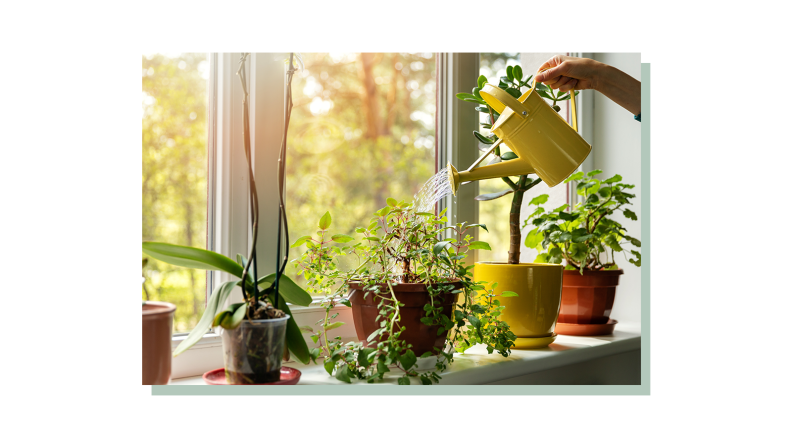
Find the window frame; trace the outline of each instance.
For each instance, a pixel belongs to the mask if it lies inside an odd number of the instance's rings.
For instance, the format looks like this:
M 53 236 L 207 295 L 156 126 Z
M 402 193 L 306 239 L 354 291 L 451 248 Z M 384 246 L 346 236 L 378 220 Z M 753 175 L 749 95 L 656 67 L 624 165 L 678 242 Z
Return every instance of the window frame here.
M 251 242 L 248 227 L 247 181 L 248 173 L 242 138 L 242 123 L 243 91 L 236 75 L 241 53 L 210 53 L 209 143 L 209 160 L 207 249 L 235 258 L 237 253 L 246 253 Z M 251 131 L 251 146 L 253 153 L 254 172 L 259 198 L 259 209 L 277 209 L 276 162 L 281 144 L 286 81 L 284 61 L 289 53 L 252 53 L 246 62 L 249 84 Z M 478 158 L 476 141 L 467 134 L 478 122 L 477 112 L 471 107 L 461 107 L 455 96 L 458 91 L 468 91 L 476 86 L 479 67 L 479 53 L 436 53 L 437 66 L 436 149 L 436 169 L 443 169 L 449 161 L 456 167 L 464 169 Z M 196 345 L 172 360 L 171 379 L 200 375 L 209 370 L 223 367 L 222 340 L 217 333 L 210 331 Z M 478 193 L 478 183 L 472 183 L 461 189 L 456 197 L 447 197 L 439 204 L 441 208 L 448 208 L 449 223 L 478 221 L 478 206 L 474 198 Z M 258 259 L 274 259 L 277 239 L 277 213 L 261 212 L 257 249 Z M 325 312 L 315 303 L 308 307 L 293 307 L 292 312 L 298 325 L 313 325 L 319 312 Z M 348 321 L 337 333 L 343 338 L 355 336 L 349 307 L 340 306 L 338 320 Z M 232 279 L 230 274 L 218 271 L 207 271 L 207 300 L 213 287 Z M 242 301 L 241 290 L 235 288 L 226 304 Z M 187 335 L 175 335 L 172 340 L 173 351 Z M 264 272 L 270 262 L 262 261 Z M 306 334 L 307 343 L 313 344 Z

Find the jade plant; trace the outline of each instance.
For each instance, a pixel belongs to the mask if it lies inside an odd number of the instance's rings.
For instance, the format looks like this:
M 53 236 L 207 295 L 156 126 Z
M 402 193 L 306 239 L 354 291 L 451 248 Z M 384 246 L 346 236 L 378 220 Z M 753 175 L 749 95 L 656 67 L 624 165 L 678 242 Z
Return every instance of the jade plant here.
M 565 260 L 567 269 L 584 271 L 615 270 L 619 268 L 616 262 L 616 253 L 622 253 L 630 263 L 641 266 L 641 252 L 624 245 L 628 244 L 640 249 L 641 241 L 628 235 L 624 227 L 612 218 L 619 211 L 625 217 L 631 220 L 637 220 L 636 214 L 628 208 L 635 195 L 627 191 L 635 186 L 623 183 L 620 174 L 604 180 L 595 179 L 602 170 L 595 170 L 587 173 L 579 172 L 567 178 L 564 182 L 578 181 L 576 189 L 581 199 L 570 212 L 565 212 L 569 205 L 565 204 L 548 212 L 540 206 L 548 201 L 548 194 L 540 195 L 531 200 L 529 204 L 538 206 L 525 221 L 524 226 L 529 224 L 537 226 L 526 235 L 525 246 L 540 251 L 535 262 L 560 264 Z
M 307 245 L 307 249 L 300 258 L 293 261 L 307 281 L 309 290 L 326 295 L 322 303 L 325 315 L 316 328 L 302 327 L 318 346 L 309 352 L 314 362 L 321 359 L 328 373 L 347 383 L 354 379 L 376 382 L 388 376 L 398 375 L 398 384 L 410 384 L 410 377 L 418 377 L 422 384 L 437 383 L 443 370 L 454 360 L 452 351 L 463 352 L 476 344 L 484 344 L 488 352 L 508 356 L 516 338 L 506 323 L 498 319 L 503 309 L 498 300 L 499 296 L 517 296 L 512 292 L 494 293 L 495 284 L 485 289 L 485 282 L 477 283 L 472 280 L 472 266 L 465 266 L 464 260 L 472 249 L 491 249 L 486 242 L 474 241 L 469 233 L 471 228 L 478 227 L 487 230 L 486 225 L 464 223 L 448 226 L 444 211 L 437 216 L 432 213 L 418 212 L 408 203 L 389 198 L 386 206 L 376 212 L 367 226 L 355 229 L 359 239 L 346 234 L 333 234 L 330 230 L 332 219 L 328 211 L 319 221 L 317 234 L 299 237 L 291 247 Z M 405 283 L 424 284 L 429 294 L 422 323 L 437 328 L 437 335 L 446 334 L 446 348 L 424 352 L 421 357 L 437 356 L 434 370 L 419 373 L 416 369 L 417 357 L 409 343 L 399 338 L 406 328 L 401 323 L 400 310 L 402 306 L 393 290 L 395 285 Z M 344 324 L 333 320 L 339 313 L 331 314 L 336 305 L 351 306 L 346 294 L 353 283 L 365 290 L 367 298 L 377 298 L 379 327 L 367 339 L 368 347 L 362 342 L 343 342 L 340 336 L 332 337 L 332 331 Z M 442 313 L 443 303 L 439 296 L 450 294 L 457 297 L 451 318 Z M 346 256 L 358 260 L 356 267 L 346 270 L 339 267 L 339 259 Z
M 521 245 L 520 213 L 525 193 L 543 180 L 527 175 L 522 175 L 514 179 L 506 177 L 501 178 L 508 188 L 498 192 L 479 195 L 475 199 L 479 201 L 485 201 L 494 200 L 512 194 L 512 202 L 509 219 L 510 227 L 510 240 L 507 264 L 519 264 Z M 458 99 L 476 104 L 475 108 L 479 113 L 484 113 L 486 122 L 480 123 L 483 128 L 489 130 L 498 119 L 500 115 L 484 101 L 480 94 L 481 89 L 489 82 L 486 76 L 481 75 L 472 93 L 460 93 L 456 95 Z M 529 88 L 533 74 L 523 78 L 523 73 L 520 65 L 506 67 L 506 76 L 501 76 L 497 86 L 504 90 L 515 98 L 519 98 L 523 92 Z M 576 92 L 567 93 L 555 92 L 544 84 L 536 83 L 536 91 L 540 96 L 552 102 L 552 107 L 556 112 L 560 112 L 560 106 L 556 103 L 569 100 Z M 483 144 L 481 151 L 486 152 L 498 139 L 493 133 L 485 134 L 473 130 L 474 137 Z M 501 152 L 501 145 L 493 150 L 494 158 L 490 164 L 518 158 L 516 154 L 510 151 Z

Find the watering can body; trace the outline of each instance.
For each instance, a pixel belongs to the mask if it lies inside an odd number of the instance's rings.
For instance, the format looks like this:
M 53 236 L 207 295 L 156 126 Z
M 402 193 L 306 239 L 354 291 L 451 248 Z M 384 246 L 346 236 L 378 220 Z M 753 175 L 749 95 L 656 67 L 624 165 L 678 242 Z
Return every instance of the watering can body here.
M 458 172 L 449 164 L 449 178 L 454 194 L 462 183 L 486 179 L 535 173 L 550 187 L 560 184 L 579 167 L 591 151 L 591 146 L 577 132 L 577 120 L 575 98 L 570 98 L 573 122 L 571 126 L 538 95 L 535 79 L 533 87 L 517 99 L 494 85 L 486 84 L 480 92 L 481 97 L 501 115 L 491 130 L 500 139 L 466 171 Z M 500 143 L 504 143 L 516 154 L 518 158 L 484 166 L 477 167 Z

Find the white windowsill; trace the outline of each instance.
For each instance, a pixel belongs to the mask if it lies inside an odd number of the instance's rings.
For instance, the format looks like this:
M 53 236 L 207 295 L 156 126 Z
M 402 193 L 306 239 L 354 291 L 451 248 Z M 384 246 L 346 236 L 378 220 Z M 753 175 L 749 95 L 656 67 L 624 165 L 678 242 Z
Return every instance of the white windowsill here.
M 557 380 L 549 379 L 542 373 L 558 370 L 583 376 L 595 367 L 584 367 L 584 365 L 611 358 L 624 357 L 624 354 L 634 354 L 629 360 L 634 362 L 640 349 L 641 339 L 641 328 L 639 324 L 618 323 L 613 335 L 593 337 L 567 336 L 559 335 L 555 342 L 546 348 L 531 350 L 512 350 L 511 356 L 505 358 L 495 353 L 488 355 L 482 345 L 473 347 L 465 354 L 456 354 L 454 363 L 442 373 L 441 385 L 480 384 L 519 384 L 520 379 L 527 379 L 525 383 L 540 384 L 544 383 L 558 384 Z M 299 385 L 346 385 L 327 374 L 322 365 L 304 365 L 290 361 L 287 366 L 299 369 L 302 373 Z M 201 375 L 172 380 L 171 385 L 205 385 Z M 395 376 L 380 384 L 397 384 Z M 353 384 L 372 385 L 361 381 L 353 381 Z M 412 384 L 420 384 L 419 380 L 414 378 Z M 530 376 L 540 377 L 532 382 Z

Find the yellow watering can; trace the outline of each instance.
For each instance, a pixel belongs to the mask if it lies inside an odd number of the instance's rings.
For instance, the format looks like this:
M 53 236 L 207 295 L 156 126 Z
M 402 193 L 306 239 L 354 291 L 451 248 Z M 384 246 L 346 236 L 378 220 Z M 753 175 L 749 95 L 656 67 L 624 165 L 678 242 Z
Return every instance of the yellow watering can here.
M 481 97 L 501 115 L 491 128 L 493 132 L 499 139 L 467 171 L 459 172 L 449 163 L 448 168 L 449 183 L 455 196 L 460 184 L 479 180 L 536 173 L 550 188 L 563 181 L 577 169 L 587 157 L 592 147 L 577 132 L 577 115 L 574 95 L 570 100 L 572 108 L 572 122 L 571 126 L 541 98 L 536 90 L 535 76 L 532 88 L 517 99 L 494 85 L 486 84 L 480 92 Z M 500 143 L 506 143 L 519 158 L 485 166 L 477 167 Z

